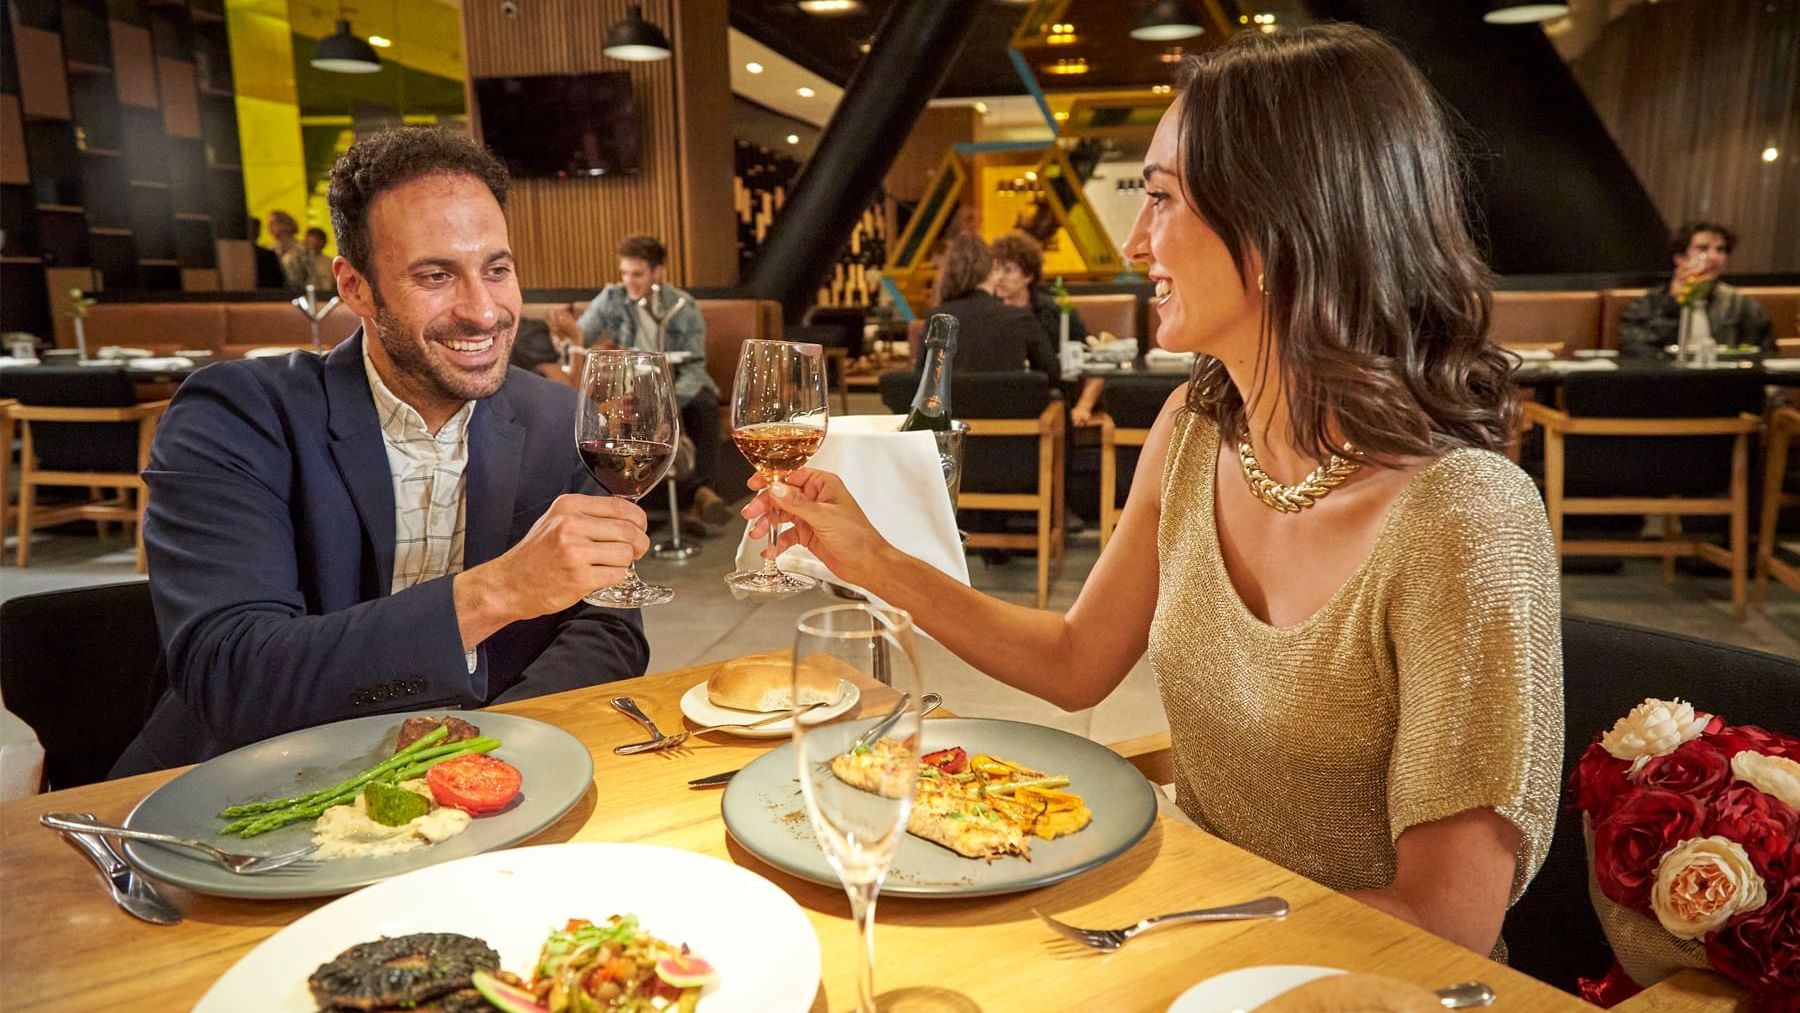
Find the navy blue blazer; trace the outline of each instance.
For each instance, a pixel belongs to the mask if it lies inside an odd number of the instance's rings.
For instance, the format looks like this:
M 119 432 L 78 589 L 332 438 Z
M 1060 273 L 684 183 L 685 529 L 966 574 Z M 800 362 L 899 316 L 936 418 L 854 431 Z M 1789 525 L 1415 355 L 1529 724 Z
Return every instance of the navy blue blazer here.
M 113 777 L 195 762 L 280 733 L 357 716 L 423 708 L 469 708 L 642 675 L 649 655 L 639 613 L 577 604 L 559 613 L 511 624 L 480 644 L 475 672 L 468 671 L 448 576 L 390 594 L 395 542 L 394 498 L 385 445 L 364 369 L 360 331 L 323 358 L 310 354 L 219 363 L 200 370 L 183 384 L 160 425 L 144 477 L 150 490 L 145 530 L 151 589 L 170 684 L 144 729 L 116 764 Z M 492 560 L 520 540 L 560 493 L 602 493 L 580 464 L 574 448 L 575 391 L 515 366 L 496 395 L 477 403 L 470 421 L 466 495 L 465 567 Z

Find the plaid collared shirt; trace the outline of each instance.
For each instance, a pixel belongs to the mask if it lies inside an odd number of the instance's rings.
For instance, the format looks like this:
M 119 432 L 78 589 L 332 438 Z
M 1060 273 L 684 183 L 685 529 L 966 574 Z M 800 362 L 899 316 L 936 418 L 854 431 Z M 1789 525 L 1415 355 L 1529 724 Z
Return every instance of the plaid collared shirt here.
M 476 403 L 468 401 L 433 435 L 416 409 L 399 399 L 381 380 L 369 356 L 368 342 L 373 336 L 364 337 L 364 364 L 384 440 L 394 491 L 396 537 L 390 593 L 397 593 L 421 582 L 462 572 L 464 565 L 468 447 L 468 427 Z M 466 652 L 471 673 L 477 664 L 476 650 Z

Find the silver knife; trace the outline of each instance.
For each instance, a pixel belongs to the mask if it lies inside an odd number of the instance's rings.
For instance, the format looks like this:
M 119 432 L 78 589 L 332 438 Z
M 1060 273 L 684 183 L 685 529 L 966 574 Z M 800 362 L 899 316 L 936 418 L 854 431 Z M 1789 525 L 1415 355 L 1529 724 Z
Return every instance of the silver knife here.
M 741 768 L 740 768 L 688 781 L 689 787 L 698 788 L 722 787 L 727 784 Z
M 182 919 L 181 911 L 160 894 L 148 879 L 137 874 L 102 838 L 90 834 L 58 831 L 62 837 L 92 861 L 105 878 L 114 901 L 126 912 L 146 922 L 162 925 L 178 924 Z M 91 813 L 78 814 L 90 820 L 95 819 Z

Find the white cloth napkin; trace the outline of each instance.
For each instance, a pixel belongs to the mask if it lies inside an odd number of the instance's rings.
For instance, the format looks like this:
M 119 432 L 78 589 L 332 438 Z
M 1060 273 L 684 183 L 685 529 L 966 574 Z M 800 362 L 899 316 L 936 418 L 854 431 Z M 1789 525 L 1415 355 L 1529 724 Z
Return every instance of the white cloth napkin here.
M 1617 362 L 1609 359 L 1559 360 L 1552 359 L 1542 364 L 1548 368 L 1561 373 L 1584 371 L 1615 371 L 1619 368 Z
M 144 371 L 155 371 L 193 368 L 195 364 L 193 360 L 184 356 L 170 356 L 166 357 L 155 357 L 137 358 L 129 360 L 127 364 L 129 369 Z
M 1196 358 L 1196 354 L 1192 352 L 1175 352 L 1159 348 L 1153 348 L 1145 353 L 1144 358 L 1147 368 L 1158 369 L 1186 368 L 1191 367 Z
M 1555 358 L 1554 352 L 1546 348 L 1509 348 L 1505 350 L 1523 361 L 1549 361 Z
M 146 349 L 118 346 L 104 346 L 94 353 L 94 358 L 103 360 L 126 359 L 138 359 L 151 357 L 152 353 Z
M 35 733 L 22 719 L 0 706 L 0 802 L 38 794 L 45 753 Z
M 17 367 L 34 366 L 39 364 L 40 360 L 36 358 L 23 358 L 6 355 L 0 355 L 0 369 Z
M 1761 365 L 1764 370 L 1776 372 L 1800 372 L 1800 358 L 1784 358 L 1780 359 L 1763 359 Z
M 934 436 L 928 432 L 898 432 L 903 416 L 858 415 L 830 419 L 826 437 L 807 467 L 832 472 L 841 478 L 875 528 L 892 544 L 967 585 L 970 579 Z M 784 570 L 805 574 L 873 598 L 866 590 L 837 577 L 807 549 L 796 546 L 783 551 L 778 561 Z M 765 539 L 750 539 L 747 529 L 736 554 L 738 569 L 760 569 Z

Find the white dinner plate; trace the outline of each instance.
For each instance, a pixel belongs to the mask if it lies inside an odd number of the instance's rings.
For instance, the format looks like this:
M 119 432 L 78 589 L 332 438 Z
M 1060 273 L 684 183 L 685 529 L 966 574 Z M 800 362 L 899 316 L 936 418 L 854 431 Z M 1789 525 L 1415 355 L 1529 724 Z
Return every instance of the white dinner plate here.
M 454 932 L 482 939 L 499 952 L 503 968 L 528 976 L 547 935 L 575 916 L 599 922 L 613 914 L 634 913 L 645 931 L 676 945 L 683 943 L 717 969 L 719 981 L 704 992 L 700 1006 L 708 1013 L 782 1013 L 809 1010 L 817 994 L 822 963 L 817 937 L 802 909 L 769 880 L 728 862 L 680 849 L 638 844 L 570 843 L 493 852 L 417 870 L 342 897 L 293 922 L 247 954 L 217 980 L 195 1008 L 196 1013 L 240 1013 L 247 1010 L 311 1013 L 316 1009 L 306 979 L 321 965 L 355 944 L 418 932 Z
M 1316 979 L 1348 973 L 1340 969 L 1306 965 L 1263 965 L 1243 968 L 1220 974 L 1202 981 L 1181 994 L 1168 1009 L 1168 1013 L 1248 1013 L 1279 995 Z
M 702 726 L 754 722 L 770 717 L 769 713 L 722 707 L 710 702 L 707 692 L 707 682 L 703 681 L 690 688 L 680 699 L 680 709 L 686 717 Z M 838 700 L 814 712 L 819 720 L 830 719 L 847 712 L 855 707 L 860 698 L 860 689 L 846 680 L 840 680 Z M 745 738 L 760 739 L 786 738 L 792 733 L 792 718 L 785 718 L 754 729 L 743 729 L 722 733 Z

